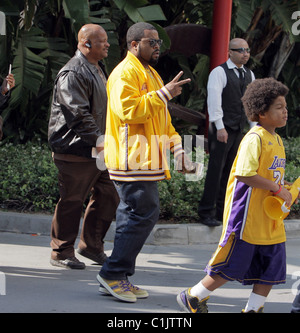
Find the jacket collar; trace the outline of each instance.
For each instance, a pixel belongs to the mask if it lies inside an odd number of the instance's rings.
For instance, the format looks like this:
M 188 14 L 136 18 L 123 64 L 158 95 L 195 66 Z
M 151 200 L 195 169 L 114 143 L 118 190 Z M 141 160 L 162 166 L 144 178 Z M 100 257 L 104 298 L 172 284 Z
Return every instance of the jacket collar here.
M 139 60 L 132 52 L 128 51 L 127 54 L 128 59 L 134 63 L 141 71 L 146 72 L 146 69 L 145 68 Z
M 227 61 L 227 65 L 229 69 L 233 69 L 238 67 L 233 63 L 231 59 L 229 58 Z M 246 71 L 243 65 L 240 67 L 245 71 Z
M 144 73 L 145 78 L 147 78 L 147 72 L 145 68 L 139 60 L 134 54 L 129 51 L 127 53 L 127 59 L 133 63 L 140 71 Z M 151 66 L 149 64 L 149 68 L 150 68 L 152 73 L 159 82 L 163 85 L 163 82 L 156 70 Z
M 88 66 L 92 73 L 93 72 L 98 72 L 98 71 L 95 65 L 91 64 L 84 55 L 78 48 L 75 53 L 75 56 L 81 59 L 82 62 Z M 100 66 L 104 73 L 107 78 L 107 75 L 104 64 L 103 65 L 102 61 L 98 61 L 99 66 Z

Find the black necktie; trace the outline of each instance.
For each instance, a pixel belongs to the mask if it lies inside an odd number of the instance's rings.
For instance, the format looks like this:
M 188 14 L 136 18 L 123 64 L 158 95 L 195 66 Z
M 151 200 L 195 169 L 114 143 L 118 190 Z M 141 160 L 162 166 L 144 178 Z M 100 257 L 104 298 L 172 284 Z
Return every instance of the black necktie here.
M 239 73 L 239 82 L 241 90 L 241 91 L 243 90 L 244 82 L 243 69 L 241 68 L 237 68 L 237 69 Z

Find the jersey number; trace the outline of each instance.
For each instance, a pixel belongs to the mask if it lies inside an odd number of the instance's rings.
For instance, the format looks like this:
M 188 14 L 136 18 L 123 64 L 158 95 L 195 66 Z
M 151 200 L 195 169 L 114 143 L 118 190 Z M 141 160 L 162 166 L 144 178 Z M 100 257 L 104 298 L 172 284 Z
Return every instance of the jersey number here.
M 284 176 L 282 176 L 280 171 L 279 170 L 275 170 L 273 173 L 273 177 L 275 178 L 275 183 L 278 184 L 282 185 L 283 187 L 284 183 Z

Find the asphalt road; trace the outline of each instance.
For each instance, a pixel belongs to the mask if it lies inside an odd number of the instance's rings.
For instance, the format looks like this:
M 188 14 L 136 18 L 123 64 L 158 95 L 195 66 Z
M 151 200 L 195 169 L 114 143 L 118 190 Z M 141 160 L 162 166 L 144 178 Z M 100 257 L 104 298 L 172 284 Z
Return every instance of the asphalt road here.
M 197 283 L 205 274 L 203 270 L 216 247 L 216 244 L 193 245 L 145 245 L 137 258 L 136 273 L 130 280 L 135 284 L 148 290 L 150 296 L 146 299 L 141 299 L 134 303 L 125 303 L 99 293 L 96 277 L 100 267 L 88 259 L 78 255 L 79 259 L 85 262 L 87 266 L 85 270 L 71 270 L 52 266 L 49 262 L 50 256 L 50 236 L 42 236 L 4 232 L 0 232 L 0 313 L 95 313 L 110 314 L 107 318 L 118 318 L 110 315 L 123 313 L 142 314 L 183 314 L 176 301 L 176 296 L 180 291 Z M 300 281 L 299 238 L 287 240 L 287 284 L 275 286 L 271 292 L 265 305 L 265 313 L 289 313 L 296 289 Z M 240 313 L 247 301 L 251 288 L 243 286 L 237 282 L 230 282 L 212 294 L 208 303 L 210 313 Z M 114 243 L 106 242 L 105 247 L 108 255 L 111 251 Z

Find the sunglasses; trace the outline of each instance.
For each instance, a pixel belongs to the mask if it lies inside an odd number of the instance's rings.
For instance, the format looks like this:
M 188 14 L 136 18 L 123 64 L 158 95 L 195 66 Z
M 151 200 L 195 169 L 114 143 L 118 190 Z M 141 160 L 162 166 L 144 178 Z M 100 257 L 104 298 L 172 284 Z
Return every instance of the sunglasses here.
M 246 48 L 242 47 L 241 48 L 231 49 L 230 50 L 238 52 L 242 54 L 247 53 L 245 52 L 250 53 L 250 48 Z
M 143 40 L 148 41 L 149 41 L 149 43 L 151 47 L 155 47 L 156 45 L 157 44 L 160 48 L 163 42 L 163 40 L 161 39 L 154 39 L 148 38 L 150 39 L 143 39 Z M 142 40 L 136 40 L 137 42 L 142 41 Z

